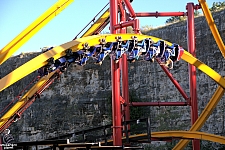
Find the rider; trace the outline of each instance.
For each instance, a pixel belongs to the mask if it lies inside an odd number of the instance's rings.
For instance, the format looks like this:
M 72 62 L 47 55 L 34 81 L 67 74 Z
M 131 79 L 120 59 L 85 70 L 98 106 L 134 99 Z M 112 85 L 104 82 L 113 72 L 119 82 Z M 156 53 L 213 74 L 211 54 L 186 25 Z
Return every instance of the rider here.
M 168 46 L 167 45 L 166 50 L 164 54 L 164 57 L 165 61 L 161 63 L 161 64 L 166 66 L 167 68 L 172 69 L 173 67 L 173 63 L 177 61 L 179 61 L 179 60 L 183 53 L 183 48 L 181 47 L 177 44 L 173 43 L 172 46 Z

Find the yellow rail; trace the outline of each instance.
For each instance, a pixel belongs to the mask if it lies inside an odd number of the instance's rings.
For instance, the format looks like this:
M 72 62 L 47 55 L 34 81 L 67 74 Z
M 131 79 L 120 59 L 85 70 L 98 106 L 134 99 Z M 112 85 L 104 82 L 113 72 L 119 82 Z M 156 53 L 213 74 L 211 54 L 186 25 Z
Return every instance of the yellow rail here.
M 136 36 L 140 40 L 147 38 L 151 38 L 154 42 L 156 42 L 161 39 L 155 37 L 143 35 L 133 34 L 108 34 L 104 35 L 100 35 L 90 36 L 65 43 L 60 46 L 55 47 L 51 50 L 41 54 L 23 65 L 16 69 L 0 80 L 0 91 L 1 91 L 29 74 L 43 66 L 47 64 L 47 60 L 52 57 L 55 59 L 57 59 L 65 55 L 65 50 L 68 49 L 72 49 L 74 52 L 78 50 L 83 48 L 83 44 L 87 42 L 91 46 L 93 46 L 99 44 L 99 40 L 103 38 L 105 38 L 107 42 L 115 42 L 116 40 L 116 36 L 121 36 L 123 40 L 127 40 L 131 39 L 131 36 Z M 225 80 L 215 71 L 194 57 L 189 53 L 185 51 L 184 52 L 183 56 L 182 54 L 182 59 L 195 66 L 206 74 L 214 80 L 220 85 L 224 88 L 225 88 Z M 170 45 L 172 43 L 166 42 Z
M 205 108 L 199 117 L 189 131 L 193 131 L 192 132 L 200 130 L 201 128 L 209 117 L 213 111 L 224 94 L 225 91 L 224 90 L 222 87 L 218 87 L 216 91 Z M 190 141 L 191 140 L 182 140 L 172 149 L 177 150 L 181 150 L 185 148 Z
M 190 139 L 194 139 L 205 140 L 213 142 L 222 143 L 220 144 L 225 144 L 225 137 L 217 135 L 202 132 L 192 131 L 164 131 L 160 132 L 153 132 L 151 133 L 151 137 L 156 138 L 163 138 L 168 137 L 168 138 L 172 137 Z M 130 139 L 140 138 L 142 137 L 146 138 L 147 137 L 147 133 L 143 133 L 145 134 L 130 135 L 129 138 Z M 122 139 L 126 139 L 126 137 L 122 137 Z M 112 142 L 112 140 L 108 140 L 108 142 Z M 104 143 L 103 141 L 102 143 Z
M 188 63 L 193 65 L 200 70 L 206 74 L 216 82 L 224 88 L 225 88 L 225 81 L 223 77 L 211 68 L 196 58 L 191 55 L 191 54 L 186 51 L 184 51 L 184 53 L 181 58 L 185 61 L 188 62 Z
M 84 47 L 82 45 L 86 42 L 88 42 L 90 46 L 95 46 L 93 45 L 99 44 L 99 39 L 107 37 L 106 38 L 106 40 L 109 41 L 116 41 L 115 36 L 116 35 L 96 35 L 94 36 L 90 36 L 83 38 L 78 39 L 73 41 L 68 42 L 59 46 L 55 47 L 51 50 L 41 54 L 33 59 L 24 64 L 13 71 L 6 76 L 1 79 L 0 80 L 0 91 L 4 90 L 6 88 L 24 77 L 38 69 L 47 64 L 47 60 L 52 57 L 55 59 L 57 59 L 65 55 L 65 50 L 70 49 L 72 49 L 74 52 Z M 127 34 L 128 35 L 123 35 L 124 40 L 127 40 L 131 38 L 131 35 Z M 142 39 L 149 37 L 147 36 L 142 36 Z
M 215 23 L 212 16 L 210 11 L 206 2 L 206 0 L 198 0 L 200 4 L 206 19 L 210 29 L 217 44 L 224 58 L 225 58 L 225 47 L 221 37 L 218 31 Z
M 29 99 L 30 98 L 35 94 L 40 87 L 42 87 L 54 73 L 53 71 L 52 73 L 51 73 L 47 76 L 42 77 L 26 94 L 17 102 L 16 101 L 16 105 L 15 103 L 12 108 L 11 108 L 1 117 L 0 122 L 0 128 L 2 128 L 7 121 L 23 106 L 24 106 Z
M 127 40 L 131 39 L 131 36 L 137 36 L 138 40 L 142 40 L 146 38 L 150 38 L 155 42 L 156 42 L 161 39 L 155 37 L 143 35 L 135 34 L 108 34 L 106 35 L 100 35 L 90 36 L 72 41 L 69 42 L 56 47 L 51 50 L 41 54 L 23 65 L 18 68 L 4 77 L 0 80 L 0 91 L 1 91 L 34 71 L 43 66 L 47 64 L 47 60 L 52 57 L 55 59 L 57 59 L 65 55 L 65 50 L 68 49 L 72 49 L 73 52 L 83 48 L 83 44 L 87 42 L 90 46 L 98 45 L 100 40 L 100 39 L 105 38 L 107 42 L 115 42 L 117 36 L 121 36 L 123 40 Z M 221 86 L 215 93 L 211 99 L 209 103 L 205 109 L 191 129 L 190 131 L 194 131 L 199 130 L 213 110 L 217 104 L 224 93 L 223 87 L 224 89 L 225 87 L 225 79 L 223 78 L 216 72 L 208 66 L 203 63 L 194 57 L 189 53 L 185 51 L 181 58 L 185 61 L 195 66 L 210 77 Z M 4 118 L 10 117 L 10 113 L 9 115 Z M 172 43 L 166 42 L 170 45 Z
M 107 9 L 99 18 L 82 36 L 83 37 L 90 36 L 94 34 L 95 33 L 97 29 L 103 25 L 103 23 L 105 23 L 108 18 L 109 20 L 110 14 L 109 9 Z
M 0 128 L 2 128 L 12 116 L 16 113 L 25 105 L 29 98 L 30 97 L 34 95 L 39 89 L 43 85 L 48 81 L 55 72 L 52 72 L 52 73 L 47 76 L 46 76 L 41 79 L 17 102 L 15 103 L 11 109 L 10 109 L 1 117 L 0 122 Z M 107 10 L 101 16 L 95 23 L 95 24 L 90 27 L 83 36 L 88 36 L 93 34 L 109 17 L 109 11 Z M 19 80 L 20 76 L 16 79 L 13 76 L 17 74 L 20 70 L 27 70 L 26 67 L 30 67 L 34 65 L 32 63 L 28 63 L 30 64 L 26 64 L 24 67 L 20 67 L 24 69 L 22 69 L 13 71 L 15 73 L 11 73 L 11 77 L 15 79 L 14 82 L 15 80 Z M 47 57 L 48 58 L 52 56 L 51 54 L 53 53 L 52 51 L 50 55 L 48 51 L 48 53 L 44 54 L 45 56 L 38 58 L 35 61 L 43 60 L 43 57 Z M 59 48 L 61 47 L 55 47 L 54 50 L 56 54 L 57 53 L 61 53 L 62 51 L 62 49 Z M 66 45 L 62 45 L 64 49 L 63 50 L 65 50 L 65 49 L 70 47 L 72 45 L 68 44 L 64 44 Z M 44 61 L 35 67 L 39 68 L 42 66 L 46 64 L 46 60 L 45 63 Z M 1 82 L 5 85 L 7 86 L 9 80 L 7 79 Z M 56 59 L 62 55 L 58 55 L 60 56 L 55 56 L 55 60 Z M 69 42 L 74 44 L 77 42 Z M 33 67 L 34 70 L 36 68 L 34 67 Z M 24 42 L 26 42 L 25 40 Z
M 215 93 L 206 107 L 203 111 L 200 117 L 202 116 L 206 116 L 198 119 L 195 123 L 190 130 L 191 131 L 195 131 L 200 130 L 200 129 L 208 118 L 210 114 L 211 114 L 215 107 L 218 103 L 221 98 L 224 94 L 223 86 L 221 87 L 218 87 Z M 225 47 L 221 37 L 219 33 L 213 18 L 207 4 L 205 0 L 198 0 L 200 4 L 207 21 L 207 22 L 215 40 L 224 58 L 225 58 Z M 189 140 L 181 140 L 174 148 L 174 150 L 179 150 L 184 149 L 184 147 L 188 144 Z M 221 86 L 221 84 L 219 85 Z
M 193 139 L 205 140 L 219 143 L 224 144 L 225 144 L 225 137 L 217 135 L 201 132 L 187 131 L 186 131 L 166 131 L 162 132 L 154 132 L 152 133 L 152 137 L 158 137 L 156 138 L 165 137 L 170 137 L 187 138 L 191 139 L 195 138 Z
M 16 51 L 27 41 L 44 26 L 52 19 L 68 6 L 70 4 L 75 0 L 60 0 L 57 2 L 45 12 L 31 24 L 23 31 L 9 43 L 0 51 L 0 64 L 1 64 L 5 61 Z

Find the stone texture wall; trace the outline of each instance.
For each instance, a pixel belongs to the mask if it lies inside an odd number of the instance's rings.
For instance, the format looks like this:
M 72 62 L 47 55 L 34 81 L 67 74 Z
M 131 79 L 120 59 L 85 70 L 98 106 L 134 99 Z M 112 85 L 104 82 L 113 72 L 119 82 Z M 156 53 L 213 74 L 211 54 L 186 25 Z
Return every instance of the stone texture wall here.
M 21 119 L 10 127 L 17 141 L 31 141 L 44 139 L 54 137 L 61 134 L 105 124 L 110 123 L 111 113 L 110 107 L 111 89 L 111 81 L 110 62 L 108 58 L 101 67 L 95 65 L 90 61 L 86 66 L 82 67 L 73 65 L 63 74 L 59 80 L 55 82 L 42 94 L 40 99 L 38 99 L 26 110 Z M 142 61 L 129 64 L 129 87 L 132 94 L 142 101 L 185 101 L 181 95 L 162 70 L 158 64 Z M 195 19 L 196 39 L 196 48 L 197 58 L 224 76 L 225 73 L 224 60 L 215 42 L 204 17 L 199 17 Z M 151 116 L 153 121 L 152 128 L 153 131 L 166 130 L 174 130 L 178 129 L 187 130 L 190 128 L 190 108 L 188 107 L 147 107 L 149 113 L 139 117 L 144 117 Z M 187 49 L 187 30 L 186 21 L 174 24 L 150 31 L 148 34 L 154 36 L 176 43 Z M 198 106 L 200 114 L 212 96 L 215 90 L 219 86 L 206 75 L 198 70 L 197 75 Z M 224 97 L 218 105 L 201 130 L 205 132 L 224 135 L 224 102 Z M 28 85 L 37 74 L 36 71 L 22 80 L 16 83 L 0 93 L 0 107 L 3 108 L 22 90 Z M 170 71 L 176 79 L 189 96 L 189 89 L 188 64 L 182 60 L 174 64 L 174 69 Z M 0 66 L 0 76 L 2 77 L 30 59 L 38 55 L 38 53 L 26 54 L 10 58 L 10 60 Z M 225 20 L 224 16 L 225 10 L 214 14 L 215 22 L 224 41 L 225 35 Z M 220 144 L 210 143 L 211 148 L 216 148 Z M 207 146 L 208 142 L 202 142 L 202 144 Z
M 216 71 L 223 76 L 225 75 L 224 69 L 224 59 L 214 39 L 206 21 L 204 17 L 199 17 L 195 19 L 196 40 L 195 38 L 196 44 L 196 54 L 197 58 L 212 68 Z M 153 35 L 169 41 L 177 43 L 187 49 L 187 34 L 186 36 L 187 29 L 186 22 L 187 21 L 167 26 L 163 28 L 156 30 L 150 32 L 149 35 Z M 197 75 L 198 89 L 197 87 L 198 95 L 198 101 L 199 114 L 200 114 L 212 96 L 218 86 L 215 82 L 201 71 L 197 70 Z M 202 129 L 204 131 L 211 133 L 219 134 L 224 134 L 224 99 L 222 99 Z M 176 79 L 180 80 L 181 86 L 188 92 L 188 78 L 186 62 L 181 61 L 175 65 L 174 70 L 171 70 L 172 74 L 174 75 Z M 221 11 L 214 14 L 213 15 L 216 24 L 223 41 L 225 41 L 225 20 L 224 15 L 225 11 Z

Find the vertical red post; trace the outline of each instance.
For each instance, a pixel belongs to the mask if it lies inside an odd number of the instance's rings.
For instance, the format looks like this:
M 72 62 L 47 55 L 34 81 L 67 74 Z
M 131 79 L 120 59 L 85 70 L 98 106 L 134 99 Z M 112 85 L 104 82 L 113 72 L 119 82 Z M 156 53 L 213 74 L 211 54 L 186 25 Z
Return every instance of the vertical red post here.
M 129 93 L 128 76 L 128 68 L 127 57 L 126 53 L 124 53 L 121 60 L 122 79 L 122 96 L 125 101 L 125 107 L 123 104 L 122 109 L 124 113 L 123 121 L 129 121 L 130 119 L 129 97 Z M 125 11 L 123 6 L 122 8 L 122 0 L 118 0 L 120 1 L 120 7 L 121 5 L 120 10 L 121 8 L 120 22 L 125 22 L 126 20 Z M 120 28 L 120 33 L 126 33 L 126 28 L 122 28 L 121 30 Z M 130 130 L 130 126 L 129 123 L 127 126 L 127 130 Z
M 140 19 L 135 19 L 134 22 L 133 29 L 134 33 L 139 34 L 140 34 L 139 20 Z
M 197 89 L 196 82 L 197 84 L 196 77 L 196 67 L 192 65 L 189 64 L 189 79 L 190 89 L 191 107 L 191 120 L 192 126 L 198 118 L 198 113 L 197 96 Z M 188 28 L 187 32 L 188 36 L 188 51 L 194 56 L 196 56 L 195 49 L 195 36 L 194 19 L 194 4 L 192 3 L 188 3 L 187 6 L 188 19 L 187 24 Z M 193 150 L 200 150 L 200 141 L 198 140 L 193 140 L 192 145 L 193 143 Z
M 121 146 L 122 144 L 122 134 L 121 113 L 120 94 L 120 72 L 119 63 L 115 63 L 111 56 L 111 66 L 112 84 L 112 109 L 113 127 L 113 145 L 116 146 Z M 114 27 L 117 23 L 118 19 L 117 14 L 118 16 L 118 5 L 117 0 L 110 0 L 110 30 L 113 35 L 114 33 L 115 35 L 116 31 L 114 28 Z
M 0 136 L 0 150 L 3 150 L 2 141 L 2 136 Z
M 120 12 L 120 23 L 122 23 L 126 21 L 126 14 L 123 3 L 122 4 L 122 0 L 118 0 L 119 4 Z M 120 33 L 126 33 L 126 28 L 124 27 L 120 29 Z

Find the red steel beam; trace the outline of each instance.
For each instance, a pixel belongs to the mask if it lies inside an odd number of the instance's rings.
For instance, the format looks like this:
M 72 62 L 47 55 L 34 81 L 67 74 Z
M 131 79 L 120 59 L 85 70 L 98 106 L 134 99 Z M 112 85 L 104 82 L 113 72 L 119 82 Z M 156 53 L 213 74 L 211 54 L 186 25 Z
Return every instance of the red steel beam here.
M 133 29 L 134 33 L 139 34 L 140 33 L 140 29 L 139 24 L 140 26 L 139 19 L 134 19 L 133 22 Z
M 191 120 L 192 126 L 198 118 L 198 112 L 197 95 L 197 89 L 196 72 L 196 68 L 194 65 L 190 65 L 189 63 L 189 81 L 190 89 L 191 107 Z M 196 56 L 195 49 L 195 35 L 194 18 L 194 4 L 192 3 L 187 3 L 187 12 L 188 16 L 187 21 L 187 26 L 188 44 L 188 49 L 189 53 L 191 53 L 194 57 Z M 192 140 L 193 150 L 200 150 L 200 141 L 198 140 Z
M 130 26 L 133 26 L 134 22 L 134 20 L 129 20 L 131 21 L 124 22 L 117 24 L 115 24 L 114 28 L 115 30 L 119 29 Z
M 120 72 L 119 63 L 115 63 L 115 62 L 112 57 L 111 60 L 111 65 L 112 83 L 112 110 L 113 130 L 113 142 L 114 146 L 121 146 L 122 144 L 122 139 L 121 141 L 122 135 L 122 130 L 121 111 L 120 94 Z
M 112 113 L 113 127 L 112 125 L 113 131 L 113 145 L 116 146 L 122 146 L 122 129 L 121 112 L 120 93 L 120 72 L 119 63 L 115 63 L 115 62 L 111 56 L 111 65 L 112 91 Z M 110 30 L 112 34 L 116 34 L 117 32 L 115 28 L 113 27 L 117 24 L 118 18 L 118 1 L 116 0 L 110 0 Z
M 115 25 L 114 28 L 115 30 L 130 26 L 132 26 L 135 33 L 140 33 L 139 23 L 139 19 L 136 19 L 132 20 L 120 23 Z
M 126 6 L 129 12 L 131 17 L 134 18 L 136 17 L 136 15 L 133 9 L 129 0 L 124 0 Z
M 163 17 L 178 16 L 186 16 L 186 12 L 161 12 L 155 11 L 157 12 L 141 12 L 135 13 L 137 17 L 157 17 L 155 18 L 159 17 Z
M 117 0 L 110 0 L 110 31 L 112 34 L 116 34 L 117 32 L 115 28 L 114 30 L 114 26 L 117 24 L 118 20 L 118 16 L 116 15 L 118 15 Z
M 142 106 L 186 106 L 189 104 L 186 102 L 131 102 L 130 105 L 131 106 L 141 107 Z
M 189 98 L 185 92 L 177 81 L 169 71 L 164 65 L 160 65 L 161 67 L 172 82 L 181 94 L 187 102 L 189 104 L 190 103 L 190 99 Z M 161 63 L 160 60 L 156 59 L 156 61 L 160 64 Z
M 120 23 L 122 23 L 126 21 L 126 13 L 123 6 L 122 1 L 123 0 L 118 0 L 120 11 Z M 120 33 L 126 33 L 126 28 L 124 27 L 120 29 Z
M 2 136 L 0 139 L 0 150 L 3 150 L 3 146 L 1 145 L 3 145 L 2 142 Z
M 129 104 L 129 92 L 128 75 L 128 68 L 127 57 L 126 53 L 124 53 L 121 60 L 120 61 L 121 68 L 122 72 L 122 96 L 125 101 L 125 105 L 122 105 L 122 109 L 124 114 L 123 115 L 123 121 L 130 121 L 130 108 L 128 104 Z M 120 21 L 121 23 L 126 21 L 126 13 L 122 4 L 122 0 L 118 0 L 119 2 L 119 6 L 121 14 L 120 15 Z M 120 31 L 120 33 L 126 33 L 126 28 L 121 28 Z M 124 126 L 124 131 L 125 129 L 130 130 L 130 124 L 127 124 L 127 127 Z M 125 134 L 124 132 L 124 136 L 126 136 Z

